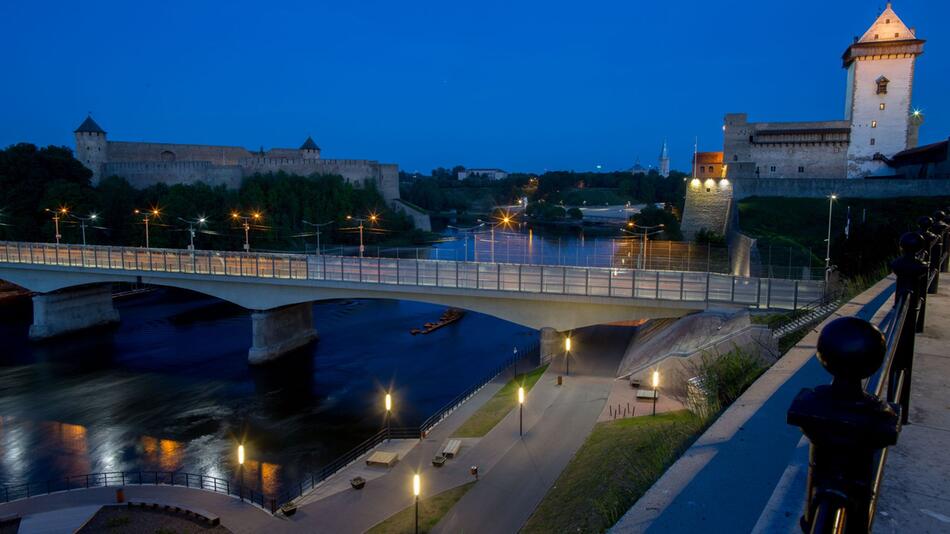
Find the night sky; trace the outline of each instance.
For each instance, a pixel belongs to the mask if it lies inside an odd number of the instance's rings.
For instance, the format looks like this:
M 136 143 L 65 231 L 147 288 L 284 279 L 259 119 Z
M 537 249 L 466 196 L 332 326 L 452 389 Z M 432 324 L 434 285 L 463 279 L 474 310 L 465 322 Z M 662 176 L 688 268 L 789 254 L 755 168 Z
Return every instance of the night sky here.
M 751 120 L 830 120 L 843 118 L 845 73 L 840 58 L 848 44 L 872 23 L 885 3 L 877 0 L 769 1 L 756 0 L 572 1 L 454 1 L 226 2 L 26 2 L 0 2 L 0 146 L 21 142 L 74 146 L 72 132 L 89 110 L 112 139 L 296 148 L 311 134 L 329 158 L 363 158 L 398 163 L 403 170 L 427 172 L 437 166 L 501 167 L 511 171 L 618 169 L 629 168 L 639 156 L 643 165 L 654 165 L 664 137 L 669 141 L 674 168 L 687 169 L 695 135 L 702 150 L 721 150 L 721 119 L 725 112 L 747 111 Z M 928 42 L 917 64 L 914 104 L 927 114 L 920 142 L 933 142 L 950 137 L 950 40 L 946 34 L 950 2 L 939 0 L 896 1 L 895 11 Z

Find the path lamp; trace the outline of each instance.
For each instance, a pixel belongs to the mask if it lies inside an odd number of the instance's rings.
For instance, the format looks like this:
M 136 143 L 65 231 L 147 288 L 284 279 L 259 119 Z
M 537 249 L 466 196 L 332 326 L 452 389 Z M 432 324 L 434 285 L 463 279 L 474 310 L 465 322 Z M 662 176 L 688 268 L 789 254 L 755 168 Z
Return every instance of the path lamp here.
M 240 499 L 243 503 L 244 470 L 245 452 L 244 445 L 240 444 L 238 448 L 238 457 L 240 477 L 239 488 L 239 493 Z
M 57 245 L 59 245 L 61 241 L 62 236 L 60 232 L 59 225 L 60 219 L 68 214 L 68 208 L 62 207 L 56 210 L 51 210 L 47 208 L 45 211 L 52 213 L 52 218 L 54 222 L 55 232 L 55 240 Z
M 828 221 L 827 234 L 826 255 L 825 278 L 825 291 L 827 291 L 827 286 L 829 281 L 831 268 L 830 263 L 830 248 L 832 213 L 833 203 L 837 198 L 837 194 L 831 194 L 829 197 L 829 204 Z
M 392 402 L 392 398 L 390 393 L 386 393 L 385 398 L 386 424 L 386 432 L 387 440 L 391 439 L 391 420 Z
M 418 534 L 419 532 L 419 498 L 421 487 L 420 474 L 414 474 L 413 477 L 413 486 L 412 486 L 415 503 L 415 533 Z
M 142 211 L 135 209 L 133 213 L 137 215 L 142 215 L 145 228 L 145 233 L 146 249 L 150 248 L 149 235 L 149 227 L 150 219 L 154 219 L 160 217 L 160 212 L 157 208 L 153 208 L 147 211 Z
M 82 243 L 85 247 L 86 243 L 86 235 L 85 231 L 87 223 L 93 223 L 97 220 L 98 214 L 93 213 L 86 217 L 80 217 L 73 214 L 68 214 L 73 218 L 80 221 L 81 230 L 82 238 Z
M 658 370 L 654 370 L 652 374 L 653 398 L 653 411 L 652 415 L 655 416 L 656 414 L 656 405 L 658 396 L 659 374 Z
M 321 246 L 320 243 L 320 236 L 322 232 L 321 228 L 329 225 L 336 221 L 330 221 L 322 223 L 313 223 L 303 219 L 302 223 L 309 226 L 316 228 L 316 255 L 320 255 Z
M 178 217 L 178 219 L 185 223 L 189 226 L 190 243 L 188 247 L 188 251 L 195 251 L 195 246 L 194 241 L 196 232 L 194 228 L 195 225 L 199 226 L 199 228 L 207 222 L 207 219 L 204 217 L 200 217 L 194 220 L 189 220 Z
M 249 241 L 249 231 L 251 227 L 251 223 L 252 219 L 256 223 L 261 220 L 262 216 L 259 212 L 253 212 L 247 215 L 241 214 L 237 212 L 232 212 L 232 218 L 236 221 L 241 221 L 245 236 L 245 242 L 243 246 L 245 252 L 250 252 Z
M 518 400 L 520 408 L 519 413 L 519 436 L 523 436 L 523 410 L 525 399 L 525 392 L 524 387 L 518 387 Z
M 570 353 L 572 345 L 572 341 L 569 336 L 565 338 L 565 371 L 566 376 L 569 376 L 569 361 Z

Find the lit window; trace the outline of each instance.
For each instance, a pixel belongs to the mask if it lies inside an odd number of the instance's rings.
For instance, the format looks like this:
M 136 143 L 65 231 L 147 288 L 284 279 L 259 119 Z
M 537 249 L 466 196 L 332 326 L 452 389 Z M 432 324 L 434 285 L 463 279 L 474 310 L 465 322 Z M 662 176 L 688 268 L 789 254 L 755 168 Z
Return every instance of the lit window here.
M 880 103 L 879 108 L 881 110 L 885 110 L 886 108 L 886 104 L 884 103 Z
M 877 89 L 876 94 L 887 94 L 887 88 L 889 81 L 886 77 L 882 76 L 876 80 Z
M 875 138 L 871 138 L 870 141 L 870 145 L 875 145 L 876 143 L 876 142 Z
M 877 121 L 875 120 L 874 119 L 871 123 L 871 127 L 874 128 L 878 127 L 877 126 Z

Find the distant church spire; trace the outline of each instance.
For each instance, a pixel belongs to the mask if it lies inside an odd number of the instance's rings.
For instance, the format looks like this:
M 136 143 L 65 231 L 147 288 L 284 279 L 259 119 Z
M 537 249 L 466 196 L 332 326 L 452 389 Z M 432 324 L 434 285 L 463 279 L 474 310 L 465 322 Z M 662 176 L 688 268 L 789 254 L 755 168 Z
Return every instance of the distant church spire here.
M 670 161 L 668 153 L 667 141 L 664 139 L 659 157 L 659 166 L 658 170 L 659 174 L 663 177 L 668 177 L 670 170 Z

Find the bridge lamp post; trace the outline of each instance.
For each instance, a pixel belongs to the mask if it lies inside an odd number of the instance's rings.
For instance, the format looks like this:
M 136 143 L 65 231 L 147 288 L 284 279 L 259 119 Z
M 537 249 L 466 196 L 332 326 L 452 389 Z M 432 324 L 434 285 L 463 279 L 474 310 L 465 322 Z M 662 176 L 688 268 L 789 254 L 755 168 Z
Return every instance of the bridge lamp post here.
M 244 445 L 240 444 L 238 448 L 238 457 L 240 477 L 239 486 L 239 493 L 240 499 L 243 503 L 244 476 L 244 470 L 245 452 Z
M 831 194 L 829 197 L 829 205 L 826 250 L 825 281 L 825 289 L 827 292 L 827 286 L 830 276 L 830 255 L 831 233 L 832 214 L 833 208 L 833 203 L 837 198 L 837 194 Z
M 386 432 L 387 440 L 391 440 L 391 422 L 392 402 L 392 398 L 390 393 L 386 393 L 385 397 L 386 425 Z
M 467 247 L 468 234 L 472 233 L 474 237 L 474 231 L 484 226 L 484 222 L 480 224 L 472 227 L 464 228 L 448 225 L 447 227 L 455 230 L 462 233 L 463 237 L 464 257 L 464 261 L 468 262 L 468 245 Z M 475 246 L 474 259 L 477 263 L 477 236 L 475 240 Z
M 149 226 L 150 218 L 156 218 L 160 215 L 160 211 L 156 207 L 146 212 L 143 212 L 137 209 L 134 210 L 134 214 L 139 215 L 139 214 L 143 215 L 143 220 L 145 227 L 145 233 L 146 249 L 150 248 L 149 233 Z
M 658 395 L 659 378 L 659 374 L 658 370 L 654 370 L 652 374 L 653 400 L 653 411 L 652 415 L 655 416 L 656 414 L 656 407 Z
M 519 387 L 518 390 L 519 414 L 519 436 L 523 436 L 523 411 L 525 399 L 525 392 L 524 387 Z
M 84 246 L 87 244 L 86 239 L 86 233 L 85 231 L 87 222 L 96 222 L 98 215 L 93 213 L 86 217 L 80 217 L 73 214 L 68 214 L 73 218 L 80 221 L 82 239 L 82 243 Z
M 234 211 L 231 217 L 235 220 L 241 220 L 245 235 L 245 242 L 243 246 L 245 252 L 250 253 L 249 238 L 249 232 L 251 224 L 250 221 L 259 222 L 262 216 L 259 212 L 254 212 L 249 215 L 243 215 Z
M 68 209 L 64 207 L 55 210 L 51 210 L 47 208 L 45 211 L 52 213 L 52 218 L 54 222 L 55 232 L 55 240 L 57 245 L 60 245 L 62 236 L 60 232 L 59 225 L 60 219 L 68 214 Z
M 413 479 L 412 486 L 415 504 L 415 533 L 418 534 L 419 532 L 419 497 L 421 490 L 421 482 L 419 474 L 414 474 Z
M 638 234 L 621 227 L 621 231 L 629 233 L 635 236 L 641 235 L 642 239 L 641 248 L 638 254 L 638 269 L 646 269 L 647 257 L 646 250 L 649 236 L 661 233 L 665 227 L 665 223 L 653 226 L 640 226 L 643 230 L 643 234 Z M 632 223 L 628 223 L 627 226 L 630 227 Z M 637 226 L 634 223 L 633 226 Z
M 330 221 L 322 223 L 313 223 L 306 220 L 302 220 L 303 224 L 316 228 L 316 255 L 320 255 L 321 246 L 320 242 L 321 228 L 328 225 L 333 224 L 334 221 Z
M 205 217 L 200 217 L 195 220 L 188 220 L 178 217 L 178 219 L 185 223 L 189 225 L 190 243 L 188 249 L 190 251 L 195 251 L 195 246 L 194 241 L 196 233 L 194 227 L 196 225 L 201 226 L 205 224 L 207 220 Z
M 365 249 L 364 244 L 364 224 L 366 220 L 368 220 L 375 225 L 379 217 L 375 214 L 370 214 L 368 218 L 366 219 L 359 217 L 354 218 L 353 216 L 349 215 L 345 216 L 347 220 L 356 220 L 359 224 L 359 236 L 360 240 L 359 251 L 359 257 L 363 258 Z

